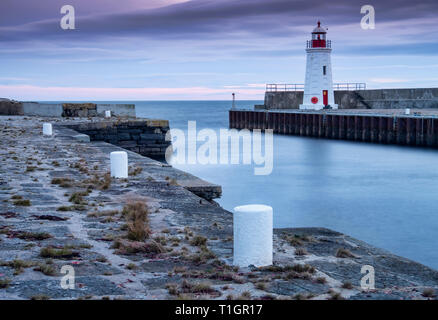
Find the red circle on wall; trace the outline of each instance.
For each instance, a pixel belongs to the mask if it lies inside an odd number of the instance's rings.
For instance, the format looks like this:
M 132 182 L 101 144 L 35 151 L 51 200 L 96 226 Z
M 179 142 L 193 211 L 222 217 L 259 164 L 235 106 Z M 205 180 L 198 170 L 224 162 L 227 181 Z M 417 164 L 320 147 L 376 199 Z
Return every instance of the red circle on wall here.
M 315 104 L 319 102 L 317 101 L 319 101 L 317 97 L 312 97 L 311 100 L 312 103 Z

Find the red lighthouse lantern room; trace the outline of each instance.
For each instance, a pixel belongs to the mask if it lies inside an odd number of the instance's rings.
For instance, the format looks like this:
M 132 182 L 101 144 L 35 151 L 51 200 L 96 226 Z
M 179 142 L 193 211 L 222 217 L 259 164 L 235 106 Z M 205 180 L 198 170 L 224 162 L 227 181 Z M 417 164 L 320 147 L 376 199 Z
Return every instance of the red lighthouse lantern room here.
M 317 26 L 313 31 L 312 34 L 312 40 L 307 42 L 307 48 L 330 48 L 330 41 L 327 41 L 326 37 L 327 31 L 321 27 L 321 23 L 322 22 L 318 21 Z

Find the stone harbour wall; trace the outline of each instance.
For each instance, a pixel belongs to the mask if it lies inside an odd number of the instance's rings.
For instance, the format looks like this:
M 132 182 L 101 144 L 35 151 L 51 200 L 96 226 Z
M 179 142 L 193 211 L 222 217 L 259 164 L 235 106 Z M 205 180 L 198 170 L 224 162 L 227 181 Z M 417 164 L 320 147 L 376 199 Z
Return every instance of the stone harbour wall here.
M 22 103 L 17 101 L 6 99 L 1 99 L 0 97 L 0 115 L 23 115 L 23 107 Z
M 105 115 L 105 111 L 110 110 L 113 115 L 121 117 L 136 117 L 136 111 L 135 104 L 97 104 L 97 112 L 98 116 L 103 116 Z
M 23 108 L 23 114 L 27 116 L 50 117 L 61 117 L 63 111 L 62 104 L 47 103 L 29 102 L 22 102 Z
M 62 117 L 96 117 L 97 115 L 97 105 L 92 103 L 64 103 L 62 106 L 63 111 L 62 113 Z
M 352 91 L 340 90 L 334 91 L 335 103 L 339 105 L 339 109 L 385 109 L 416 108 L 422 109 L 431 108 L 438 108 L 438 88 L 408 88 L 406 89 L 384 89 L 362 90 Z M 303 91 L 279 91 L 275 92 L 265 92 L 264 106 L 256 106 L 255 110 L 266 109 L 298 109 L 303 100 Z
M 165 141 L 166 133 L 170 130 L 168 120 L 162 120 L 138 119 L 140 120 L 118 121 L 103 121 L 70 125 L 68 126 L 81 133 L 89 136 L 91 141 L 104 141 L 137 153 L 154 159 L 163 160 L 165 156 L 166 149 L 171 145 L 171 141 Z
M 0 115 L 19 115 L 45 117 L 104 117 L 105 111 L 109 110 L 114 117 L 127 117 L 136 118 L 135 104 L 106 104 L 84 103 L 55 103 L 33 102 L 32 101 L 26 102 L 15 101 L 10 99 L 0 98 Z

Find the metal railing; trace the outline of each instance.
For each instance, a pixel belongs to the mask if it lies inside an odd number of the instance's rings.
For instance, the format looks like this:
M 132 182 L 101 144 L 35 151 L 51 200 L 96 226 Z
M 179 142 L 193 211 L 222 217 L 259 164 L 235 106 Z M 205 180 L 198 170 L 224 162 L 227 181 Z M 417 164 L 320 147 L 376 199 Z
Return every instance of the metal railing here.
M 266 91 L 269 92 L 273 92 L 294 91 L 303 91 L 305 86 L 304 84 L 267 84 L 266 87 Z M 336 90 L 344 90 L 348 91 L 355 90 L 365 90 L 366 88 L 366 83 L 334 83 L 333 85 L 333 89 Z
M 300 91 L 304 90 L 304 84 L 267 84 L 266 87 L 266 91 L 268 92 L 287 91 Z
M 346 91 L 355 90 L 365 90 L 366 88 L 366 83 L 334 83 L 333 85 L 333 89 L 336 90 L 348 90 Z
M 331 40 L 307 40 L 307 49 L 316 48 L 331 48 L 331 44 L 332 44 Z

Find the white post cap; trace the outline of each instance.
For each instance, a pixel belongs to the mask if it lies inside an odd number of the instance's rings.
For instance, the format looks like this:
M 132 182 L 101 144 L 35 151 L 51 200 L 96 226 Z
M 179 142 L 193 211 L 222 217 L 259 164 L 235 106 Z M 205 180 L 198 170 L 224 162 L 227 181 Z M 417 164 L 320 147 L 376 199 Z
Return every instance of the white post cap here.
M 43 123 L 43 135 L 51 136 L 53 132 L 52 128 L 52 124 L 50 123 Z
M 128 156 L 126 152 L 122 151 L 117 151 L 115 152 L 111 152 L 110 156 L 111 164 L 111 177 L 118 178 L 128 178 Z
M 234 244 L 234 251 L 233 264 L 242 267 L 247 267 L 251 265 L 258 267 L 272 265 L 273 257 L 273 211 L 272 207 L 264 205 L 247 205 L 234 208 L 233 222 Z

